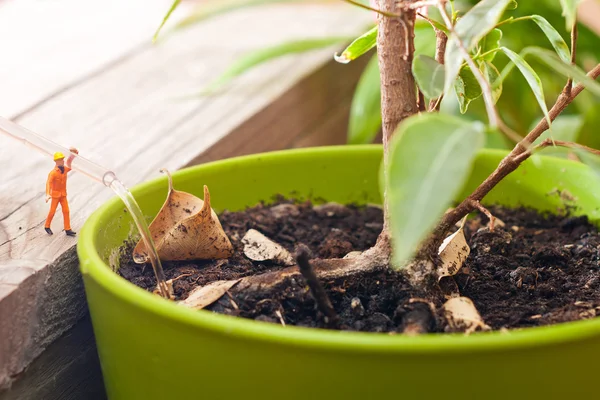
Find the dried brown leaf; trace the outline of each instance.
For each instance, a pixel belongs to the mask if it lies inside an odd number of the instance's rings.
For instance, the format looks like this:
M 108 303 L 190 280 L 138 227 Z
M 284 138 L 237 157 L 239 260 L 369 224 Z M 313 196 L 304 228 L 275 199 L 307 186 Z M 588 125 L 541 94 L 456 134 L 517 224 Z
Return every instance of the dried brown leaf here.
M 454 297 L 447 301 L 443 306 L 444 316 L 448 323 L 450 330 L 455 331 L 463 331 L 468 334 L 473 332 L 478 329 L 483 330 L 487 330 L 491 329 L 483 320 L 472 301 L 466 297 Z
M 161 209 L 149 227 L 160 258 L 164 260 L 220 259 L 230 257 L 233 253 L 233 247 L 222 227 L 215 212 L 210 206 L 210 195 L 207 185 L 204 186 L 204 201 L 189 193 L 180 191 L 174 189 L 171 176 L 168 171 L 162 170 L 168 174 L 169 184 L 169 190 L 167 198 Z M 141 241 L 136 244 L 133 254 L 135 263 L 145 263 L 149 261 L 145 244 Z
M 222 281 L 216 281 L 202 287 L 198 287 L 191 292 L 187 299 L 179 302 L 180 305 L 195 309 L 201 309 L 213 303 L 221 298 L 229 290 L 242 280 L 240 279 L 236 280 Z
M 451 235 L 444 239 L 443 243 L 440 246 L 438 253 L 442 264 L 437 268 L 438 280 L 445 276 L 453 276 L 460 270 L 470 253 L 470 248 L 467 243 L 464 233 L 463 226 Z
M 295 264 L 293 256 L 284 248 L 264 235 L 260 232 L 254 229 L 249 229 L 242 239 L 242 243 L 244 244 L 244 253 L 250 260 L 257 261 L 273 261 L 285 266 L 290 266 Z

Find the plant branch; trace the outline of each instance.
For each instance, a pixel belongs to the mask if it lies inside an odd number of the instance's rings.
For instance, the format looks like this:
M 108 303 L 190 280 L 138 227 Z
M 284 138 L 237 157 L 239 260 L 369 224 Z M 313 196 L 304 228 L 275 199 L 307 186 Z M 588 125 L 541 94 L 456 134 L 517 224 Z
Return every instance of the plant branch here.
M 419 112 L 423 112 L 427 111 L 426 109 L 425 100 L 424 96 L 421 90 L 418 90 L 418 106 Z
M 438 8 L 445 23 L 448 29 L 454 36 L 455 40 L 456 40 L 460 51 L 471 70 L 482 90 L 488 116 L 489 122 L 492 127 L 498 127 L 498 120 L 499 120 L 497 111 L 495 107 L 491 87 L 471 57 L 467 49 L 455 30 L 451 20 L 443 4 L 438 3 Z
M 535 153 L 548 147 L 562 147 L 574 149 L 578 149 L 583 150 L 596 155 L 600 157 L 600 150 L 576 143 L 557 140 L 555 140 L 548 138 L 543 141 L 529 150 L 522 153 L 514 159 L 515 161 L 521 163 Z
M 571 30 L 571 36 L 570 34 L 571 40 L 570 44 L 571 46 L 571 64 L 575 65 L 576 55 L 576 46 L 578 35 L 577 25 L 576 21 L 575 21 Z M 566 89 L 569 95 L 572 88 L 572 78 L 569 78 L 566 85 L 565 89 Z
M 438 248 L 442 238 L 449 228 L 474 209 L 473 205 L 473 201 L 480 201 L 503 179 L 517 168 L 528 156 L 521 155 L 525 153 L 530 154 L 533 149 L 530 145 L 544 132 L 549 128 L 547 118 L 543 117 L 540 121 L 527 136 L 520 141 L 514 148 L 500 163 L 494 172 L 487 177 L 484 182 L 477 187 L 472 193 L 455 208 L 443 216 L 442 220 L 433 233 L 430 239 L 424 246 L 426 252 Z M 548 115 L 550 120 L 554 121 L 562 112 L 584 89 L 583 84 L 577 84 L 568 94 L 566 90 L 562 91 L 555 103 L 550 110 Z M 587 73 L 590 78 L 595 79 L 600 75 L 600 63 Z
M 494 230 L 495 221 L 496 219 L 489 210 L 485 207 L 478 201 L 474 200 L 470 200 L 470 204 L 473 209 L 477 209 L 481 212 L 488 217 L 489 221 L 490 228 L 490 232 Z
M 367 10 L 373 11 L 380 15 L 393 18 L 396 17 L 400 17 L 400 14 L 389 12 L 384 11 L 379 9 L 373 8 L 369 6 L 353 0 L 342 0 L 348 3 Z
M 466 62 L 481 88 L 490 125 L 494 128 L 498 128 L 501 132 L 511 140 L 518 143 L 522 138 L 502 121 L 499 116 L 496 108 L 494 102 L 492 90 L 490 84 L 485 78 L 473 60 L 464 44 L 455 30 L 451 20 L 443 4 L 438 2 L 438 8 L 448 29 L 454 36 L 465 61 Z
M 396 129 L 401 122 L 408 117 L 418 112 L 416 84 L 411 71 L 414 48 L 414 28 L 416 16 L 415 11 L 404 6 L 412 2 L 411 0 L 400 2 L 396 0 L 380 0 L 378 6 L 385 12 L 395 14 L 400 12 L 402 16 L 395 18 L 389 18 L 383 15 L 378 15 L 377 53 L 381 80 L 381 103 L 384 158 L 384 166 L 388 163 L 389 144 Z M 384 238 L 387 234 L 387 202 L 384 202 L 384 228 L 380 238 Z
M 434 27 L 434 29 L 436 36 L 436 51 L 435 58 L 438 63 L 442 65 L 444 64 L 444 56 L 447 42 L 448 38 L 446 34 L 441 30 Z M 429 106 L 429 111 L 439 110 L 440 105 L 443 97 L 443 93 L 436 99 L 431 99 Z

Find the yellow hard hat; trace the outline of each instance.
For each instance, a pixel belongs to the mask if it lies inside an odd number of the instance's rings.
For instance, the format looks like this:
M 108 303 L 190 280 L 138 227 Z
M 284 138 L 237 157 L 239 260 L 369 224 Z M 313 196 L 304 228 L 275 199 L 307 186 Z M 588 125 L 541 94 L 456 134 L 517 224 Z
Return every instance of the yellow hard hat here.
M 55 154 L 54 152 L 54 161 L 60 160 L 65 158 L 64 154 L 60 152 L 56 152 Z

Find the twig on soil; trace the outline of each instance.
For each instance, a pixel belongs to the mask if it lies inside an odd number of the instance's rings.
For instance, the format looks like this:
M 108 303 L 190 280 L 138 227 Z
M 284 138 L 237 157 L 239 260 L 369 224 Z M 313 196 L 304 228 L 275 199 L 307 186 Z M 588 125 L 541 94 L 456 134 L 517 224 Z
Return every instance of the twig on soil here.
M 340 319 L 333 307 L 329 298 L 317 276 L 309 260 L 310 254 L 310 250 L 305 245 L 301 244 L 298 247 L 296 254 L 296 258 L 300 272 L 306 280 L 312 295 L 316 302 L 319 309 L 325 316 L 325 320 L 328 327 L 338 329 L 340 325 Z

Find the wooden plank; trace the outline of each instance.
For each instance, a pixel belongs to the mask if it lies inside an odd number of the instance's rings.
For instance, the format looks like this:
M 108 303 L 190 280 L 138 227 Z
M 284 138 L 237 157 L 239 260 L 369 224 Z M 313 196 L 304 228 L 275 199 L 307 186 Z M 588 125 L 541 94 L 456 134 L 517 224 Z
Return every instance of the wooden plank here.
M 346 66 L 332 61 L 327 63 L 313 74 L 303 79 L 277 100 L 236 127 L 225 137 L 188 163 L 188 166 L 239 155 L 253 154 L 259 152 L 280 150 L 292 147 L 304 147 L 313 145 L 344 144 L 350 105 L 356 84 L 369 58 L 364 57 Z M 326 123 L 327 128 L 323 129 Z
M 104 400 L 106 396 L 90 318 L 86 316 L 60 338 L 49 346 L 42 354 L 25 372 L 21 374 L 12 386 L 10 390 L 0 395 L 0 400 L 25 400 L 29 399 L 58 400 Z
M 99 71 L 117 60 L 129 55 L 141 45 L 147 45 L 154 30 L 173 0 L 129 0 L 125 2 L 120 0 L 56 0 L 50 1 L 20 0 L 0 2 L 0 38 L 0 52 L 2 59 L 0 66 L 0 80 L 2 87 L 0 94 L 0 115 L 10 118 L 17 116 L 48 98 Z M 185 1 L 179 13 L 185 13 L 189 6 Z
M 21 116 L 18 122 L 61 143 L 79 147 L 82 154 L 105 165 L 110 165 L 126 184 L 131 185 L 157 175 L 159 167 L 178 169 L 226 136 L 230 131 L 284 93 L 301 79 L 331 59 L 334 48 L 283 58 L 263 66 L 245 76 L 218 95 L 189 101 L 175 101 L 179 96 L 187 94 L 211 80 L 240 53 L 295 38 L 345 34 L 352 35 L 361 31 L 371 16 L 346 5 L 308 5 L 266 7 L 227 15 L 173 35 L 158 46 L 144 49 L 84 81 L 58 94 Z M 68 257 L 76 241 L 61 234 L 60 214 L 53 224 L 54 236 L 48 237 L 42 229 L 47 207 L 43 200 L 44 180 L 53 162 L 41 156 L 22 152 L 21 145 L 3 142 L 0 151 L 0 167 L 4 172 L 0 192 L 0 270 L 7 261 L 19 260 L 19 264 L 11 266 L 11 283 L 0 281 L 0 320 L 12 322 L 3 326 L 0 338 L 0 384 L 6 384 L 46 347 L 84 314 L 85 306 L 75 260 Z M 112 195 L 107 190 L 76 173 L 69 178 L 69 197 L 73 227 L 79 229 L 87 215 Z M 236 33 L 224 36 L 223 32 Z

